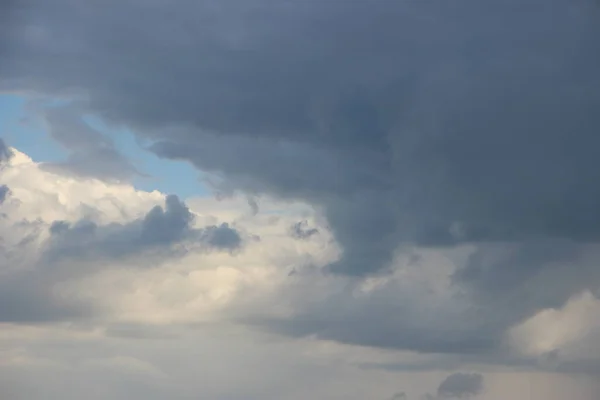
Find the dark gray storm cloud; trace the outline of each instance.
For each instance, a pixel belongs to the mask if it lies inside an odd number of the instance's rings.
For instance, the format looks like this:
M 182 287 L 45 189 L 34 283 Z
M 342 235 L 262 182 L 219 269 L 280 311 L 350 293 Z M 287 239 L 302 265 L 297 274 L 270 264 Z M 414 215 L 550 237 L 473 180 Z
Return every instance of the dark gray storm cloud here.
M 243 315 L 241 320 L 261 328 L 269 329 L 281 334 L 297 337 L 308 337 L 335 341 L 355 345 L 401 349 L 407 349 L 422 353 L 474 355 L 483 354 L 488 358 L 496 358 L 495 350 L 502 345 L 502 335 L 506 326 L 506 319 L 513 318 L 512 314 L 505 314 L 489 316 L 490 309 L 462 304 L 445 304 L 437 301 L 430 304 L 419 304 L 428 295 L 416 289 L 412 292 L 394 285 L 382 288 L 368 296 L 356 296 L 355 287 L 348 285 L 317 301 L 310 299 L 311 287 L 315 284 L 311 282 L 297 286 L 291 285 L 285 289 L 296 306 L 293 318 L 265 318 Z M 295 296 L 305 296 L 300 301 Z
M 407 241 L 431 245 L 446 245 L 465 241 L 517 239 L 529 235 L 565 236 L 585 240 L 597 238 L 599 223 L 596 157 L 599 97 L 599 55 L 595 50 L 598 10 L 587 0 L 511 1 L 492 6 L 469 0 L 450 5 L 443 2 L 274 2 L 265 0 L 251 5 L 237 0 L 214 7 L 212 2 L 185 2 L 176 7 L 159 2 L 124 1 L 82 6 L 65 0 L 50 5 L 39 1 L 26 2 L 14 11 L 13 22 L 3 27 L 3 47 L 9 60 L 0 68 L 0 85 L 7 89 L 32 89 L 49 93 L 82 93 L 90 110 L 112 121 L 127 123 L 158 142 L 152 147 L 160 156 L 191 159 L 199 168 L 224 172 L 241 185 L 286 196 L 302 197 L 325 205 L 333 229 L 346 252 L 345 260 L 333 270 L 360 275 L 383 267 L 397 243 Z M 463 227 L 459 236 L 451 228 L 458 223 Z M 144 15 L 132 23 L 130 15 Z M 171 125 L 190 129 L 170 130 Z
M 484 307 L 493 307 L 494 317 L 500 328 L 523 320 L 539 309 L 558 309 L 575 293 L 580 293 L 587 289 L 593 289 L 600 281 L 600 270 L 597 266 L 598 251 L 597 246 L 566 239 L 537 238 L 504 245 L 492 244 L 481 245 L 468 259 L 464 266 L 453 275 L 453 282 L 459 287 L 466 289 L 476 303 Z
M 92 177 L 107 180 L 128 180 L 135 176 L 140 174 L 127 158 L 117 150 L 112 139 L 93 128 L 83 120 L 81 115 L 70 107 L 50 107 L 42 112 L 51 137 L 55 140 L 69 152 L 67 160 L 62 162 L 54 162 L 41 164 L 45 169 L 87 177 Z
M 200 169 L 224 175 L 226 185 L 248 191 L 305 200 L 323 208 L 331 228 L 344 251 L 342 259 L 327 269 L 338 274 L 361 276 L 385 270 L 398 245 L 449 247 L 466 243 L 480 246 L 479 255 L 506 245 L 521 249 L 514 259 L 487 262 L 488 256 L 472 259 L 454 279 L 480 306 L 481 326 L 499 332 L 548 304 L 561 304 L 572 292 L 598 286 L 600 279 L 586 267 L 566 268 L 573 248 L 597 242 L 600 236 L 600 171 L 597 152 L 600 145 L 600 52 L 596 51 L 600 28 L 600 8 L 591 0 L 426 1 L 226 1 L 184 1 L 177 4 L 138 0 L 91 2 L 27 0 L 12 9 L 10 20 L 0 26 L 0 48 L 6 61 L 0 65 L 0 90 L 31 90 L 51 95 L 70 96 L 84 109 L 108 121 L 129 126 L 161 157 L 188 160 Z M 424 336 L 417 329 L 407 337 L 353 329 L 363 321 L 333 323 L 319 314 L 320 327 L 335 338 L 375 344 L 411 347 Z M 436 349 L 435 340 L 494 344 L 493 339 L 456 324 L 451 335 L 429 333 L 427 349 Z M 499 315 L 493 311 L 517 291 L 527 312 L 507 307 Z M 533 243 L 560 243 L 551 261 Z M 552 282 L 552 293 L 523 289 Z M 295 330 L 309 332 L 317 328 L 309 323 Z
M 483 385 L 484 379 L 481 374 L 474 373 L 470 374 L 466 373 L 454 373 L 441 382 L 438 388 L 437 393 L 440 398 L 456 398 L 460 399 L 467 398 L 471 398 L 479 394 L 483 391 Z

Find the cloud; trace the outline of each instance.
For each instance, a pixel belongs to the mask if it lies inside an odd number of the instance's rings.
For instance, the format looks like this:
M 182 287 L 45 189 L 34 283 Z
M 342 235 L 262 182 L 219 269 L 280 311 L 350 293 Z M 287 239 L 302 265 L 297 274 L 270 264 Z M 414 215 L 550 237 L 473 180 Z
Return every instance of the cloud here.
M 222 223 L 220 226 L 210 226 L 204 229 L 201 236 L 208 244 L 216 248 L 233 250 L 240 247 L 242 240 L 240 234 L 226 223 Z
M 15 9 L 0 29 L 0 46 L 7 59 L 0 68 L 0 89 L 66 97 L 88 114 L 134 130 L 147 148 L 163 158 L 184 159 L 220 178 L 223 189 L 309 203 L 322 212 L 343 253 L 341 259 L 307 256 L 304 261 L 320 270 L 311 275 L 299 263 L 277 258 L 282 269 L 301 271 L 273 290 L 283 310 L 263 307 L 273 315 L 252 316 L 264 326 L 294 336 L 312 336 L 348 343 L 432 352 L 477 353 L 496 358 L 503 348 L 506 332 L 546 309 L 562 307 L 571 297 L 587 290 L 594 294 L 600 283 L 595 261 L 600 230 L 598 147 L 600 119 L 600 55 L 596 49 L 600 26 L 597 4 L 587 0 L 510 0 L 493 5 L 471 0 L 455 2 L 389 2 L 290 1 L 285 3 L 232 1 L 215 7 L 212 1 L 184 2 L 178 5 L 132 0 L 75 6 L 74 0 L 34 1 Z M 430 267 L 397 265 L 398 254 L 414 252 L 430 261 Z M 174 228 L 158 235 L 168 240 L 184 231 Z M 229 230 L 212 240 L 230 242 Z M 449 267 L 440 267 L 439 259 L 450 259 Z M 92 229 L 87 225 L 70 225 L 70 229 Z M 144 228 L 140 218 L 132 232 Z M 144 16 L 132 23 L 131 14 Z
M 0 185 L 0 204 L 2 204 L 6 199 L 9 193 L 10 193 L 10 189 L 5 185 Z
M 8 163 L 13 156 L 13 152 L 5 143 L 1 137 L 0 140 L 0 169 L 2 169 L 6 163 Z M 0 184 L 0 205 L 5 201 L 10 192 L 10 188 L 5 184 Z
M 168 195 L 165 200 L 165 208 L 156 206 L 150 211 L 146 215 L 141 223 L 140 239 L 144 243 L 153 244 L 168 243 L 172 243 L 185 237 L 185 235 L 190 233 L 190 224 L 193 220 L 193 216 L 189 209 L 182 203 L 176 195 Z
M 257 215 L 260 210 L 259 205 L 255 198 L 251 197 L 248 197 L 247 200 L 248 206 L 250 207 L 252 214 L 253 215 Z
M 470 355 L 481 354 L 494 358 L 495 349 L 501 345 L 503 333 L 494 320 L 485 316 L 483 312 L 455 298 L 451 291 L 431 296 L 430 288 L 415 279 L 408 280 L 403 284 L 396 278 L 378 288 L 361 293 L 361 288 L 349 281 L 324 282 L 318 277 L 309 278 L 305 276 L 294 282 L 287 282 L 275 298 L 285 298 L 292 305 L 293 313 L 289 315 L 272 315 L 264 310 L 270 310 L 267 306 L 260 312 L 251 309 L 241 320 L 252 325 L 295 337 L 313 337 L 323 340 L 333 340 L 348 344 L 393 349 L 402 349 L 425 353 Z
M 49 135 L 69 152 L 68 159 L 63 162 L 48 162 L 41 165 L 51 171 L 72 173 L 85 177 L 90 177 L 108 180 L 129 180 L 140 173 L 126 157 L 118 150 L 110 137 L 96 130 L 84 121 L 80 111 L 68 106 L 49 107 L 42 111 L 43 117 L 48 127 Z
M 140 269 L 159 266 L 190 254 L 203 254 L 213 252 L 225 252 L 233 257 L 235 251 L 242 250 L 245 235 L 229 223 L 212 219 L 213 223 L 201 225 L 195 221 L 195 214 L 176 196 L 136 191 L 133 187 L 58 175 L 43 168 L 18 151 L 13 151 L 14 155 L 0 172 L 0 179 L 9 183 L 14 201 L 1 203 L 4 216 L 0 221 L 0 296 L 2 303 L 0 310 L 0 322 L 33 323 L 87 319 L 102 312 L 96 300 L 69 293 L 69 285 L 116 268 Z
M 450 375 L 441 382 L 437 390 L 438 396 L 442 398 L 470 398 L 479 395 L 483 390 L 483 383 L 484 379 L 481 374 L 453 373 L 455 374 Z
M 2 138 L 0 138 L 0 165 L 7 162 L 12 158 L 13 154 L 12 150 L 8 147 Z
M 155 206 L 142 218 L 134 220 L 125 224 L 114 223 L 100 227 L 96 223 L 83 219 L 72 224 L 65 221 L 55 221 L 49 226 L 50 237 L 44 255 L 50 262 L 71 257 L 84 258 L 92 260 L 101 260 L 107 258 L 121 258 L 131 255 L 139 255 L 145 251 L 160 250 L 170 250 L 172 245 L 188 241 L 191 245 L 222 250 L 235 250 L 241 246 L 242 240 L 240 234 L 226 223 L 198 228 L 193 228 L 191 224 L 194 218 L 188 207 L 174 195 L 167 195 L 165 201 L 165 207 Z
M 319 233 L 319 230 L 316 228 L 308 228 L 307 225 L 308 225 L 307 221 L 301 221 L 296 223 L 292 226 L 290 230 L 293 237 L 299 239 L 307 239 L 314 235 Z
M 358 280 L 348 276 L 323 274 L 320 269 L 340 256 L 324 221 L 307 205 L 260 197 L 261 213 L 250 217 L 245 194 L 219 200 L 209 197 L 181 200 L 174 196 L 138 191 L 131 186 L 50 173 L 15 149 L 13 158 L 0 172 L 0 179 L 13 189 L 15 196 L 1 206 L 7 217 L 0 220 L 0 344 L 4 350 L 0 359 L 0 393 L 15 398 L 40 399 L 81 397 L 125 399 L 130 397 L 192 399 L 200 393 L 210 399 L 242 398 L 295 400 L 306 398 L 387 398 L 401 388 L 416 399 L 440 381 L 440 371 L 496 362 L 511 371 L 512 353 L 500 362 L 495 354 L 478 354 L 484 314 L 469 314 L 471 303 L 454 295 L 451 280 L 457 255 L 450 251 L 415 249 L 414 254 L 398 253 L 392 274 Z M 596 300 L 591 295 L 572 309 L 559 311 L 560 318 L 539 318 L 518 332 L 525 344 L 545 342 L 558 330 L 572 327 L 562 344 L 582 339 L 593 349 L 594 340 L 584 333 L 595 313 L 584 311 Z M 532 363 L 519 365 L 520 371 L 513 378 L 491 372 L 495 386 L 485 390 L 495 397 L 516 398 L 529 375 L 524 369 L 543 369 Z M 560 389 L 554 398 L 585 399 L 590 387 L 584 377 L 571 384 L 567 375 L 535 377 L 540 386 Z M 579 351 L 560 345 L 555 371 L 591 371 L 598 363 L 586 362 Z M 309 240 L 298 240 L 289 235 L 290 226 L 305 220 L 320 233 Z M 272 334 L 272 328 L 290 323 L 297 327 L 292 339 Z M 228 249 L 234 228 L 242 239 L 242 248 L 233 252 Z M 267 332 L 256 329 L 256 315 L 271 317 Z M 364 368 L 367 363 L 374 365 L 404 365 L 404 369 Z M 482 331 L 486 340 L 498 331 L 493 324 Z M 51 259 L 47 258 L 52 247 L 66 249 Z M 422 354 L 388 348 L 421 349 Z M 252 319 L 251 324 L 239 324 L 243 317 Z M 127 250 L 114 244 L 117 240 L 129 246 Z M 260 235 L 261 240 L 249 240 L 249 235 Z M 440 356 L 438 350 L 456 353 Z M 383 350 L 364 346 L 388 346 Z M 298 272 L 288 277 L 290 269 Z

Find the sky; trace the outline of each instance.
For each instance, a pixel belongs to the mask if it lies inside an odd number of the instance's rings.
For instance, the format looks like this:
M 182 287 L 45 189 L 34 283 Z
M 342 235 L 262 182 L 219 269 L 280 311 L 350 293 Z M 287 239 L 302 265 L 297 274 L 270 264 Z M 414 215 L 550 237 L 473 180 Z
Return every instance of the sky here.
M 600 118 L 600 5 L 596 0 L 317 1 L 101 0 L 14 0 L 0 6 L 0 397 L 19 400 L 57 399 L 358 400 L 563 400 L 597 400 L 600 396 L 600 164 L 598 157 Z
M 147 191 L 158 190 L 168 193 L 176 193 L 187 197 L 209 193 L 203 183 L 203 174 L 184 161 L 162 162 L 153 154 L 144 150 L 133 134 L 124 127 L 116 128 L 107 127 L 100 118 L 88 113 L 75 116 L 74 120 L 86 126 L 71 127 L 77 136 L 78 129 L 90 130 L 98 137 L 108 138 L 118 150 L 139 173 L 128 176 L 118 176 L 104 176 L 104 178 L 113 178 L 126 181 L 138 188 Z M 38 96 L 17 94 L 9 92 L 0 93 L 0 126 L 4 140 L 40 162 L 51 163 L 66 163 L 73 154 L 68 144 L 56 138 L 56 130 L 65 128 L 52 128 L 43 111 L 48 105 L 62 102 L 62 100 L 40 100 Z M 126 166 L 117 164 L 117 168 L 127 170 Z M 95 168 L 103 168 L 101 164 Z

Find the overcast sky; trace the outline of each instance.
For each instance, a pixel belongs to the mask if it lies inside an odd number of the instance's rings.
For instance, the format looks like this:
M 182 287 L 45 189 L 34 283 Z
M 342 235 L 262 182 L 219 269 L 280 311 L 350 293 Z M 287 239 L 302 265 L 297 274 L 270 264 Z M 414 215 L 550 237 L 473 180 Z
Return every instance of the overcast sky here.
M 600 157 L 600 3 L 594 0 L 458 0 L 454 1 L 328 0 L 13 0 L 0 4 L 0 397 L 10 399 L 120 399 L 294 400 L 298 399 L 403 400 L 475 399 L 488 400 L 597 400 L 600 396 Z

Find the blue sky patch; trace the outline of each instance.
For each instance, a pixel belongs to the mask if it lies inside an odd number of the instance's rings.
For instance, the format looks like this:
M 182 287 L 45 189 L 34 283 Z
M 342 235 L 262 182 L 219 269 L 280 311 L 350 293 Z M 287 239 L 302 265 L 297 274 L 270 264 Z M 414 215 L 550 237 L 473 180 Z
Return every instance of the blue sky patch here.
M 115 142 L 116 148 L 128 158 L 144 176 L 136 177 L 132 183 L 136 188 L 147 191 L 158 190 L 165 193 L 173 193 L 185 198 L 195 196 L 207 194 L 207 189 L 199 180 L 201 173 L 187 162 L 162 160 L 145 150 L 136 142 L 134 134 L 122 128 L 114 129 L 109 127 L 93 116 L 85 116 L 84 121 L 98 131 L 108 136 Z M 3 93 L 0 97 L 0 137 L 4 138 L 8 145 L 25 153 L 34 160 L 40 162 L 61 162 L 68 156 L 68 152 L 52 139 L 43 123 L 27 109 L 28 98 L 22 96 Z

